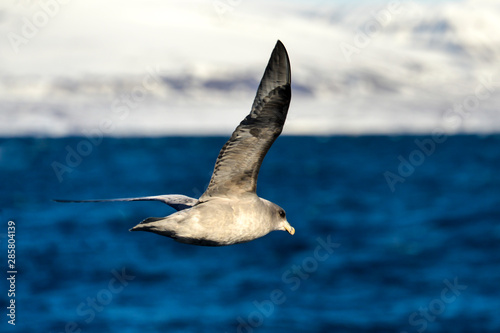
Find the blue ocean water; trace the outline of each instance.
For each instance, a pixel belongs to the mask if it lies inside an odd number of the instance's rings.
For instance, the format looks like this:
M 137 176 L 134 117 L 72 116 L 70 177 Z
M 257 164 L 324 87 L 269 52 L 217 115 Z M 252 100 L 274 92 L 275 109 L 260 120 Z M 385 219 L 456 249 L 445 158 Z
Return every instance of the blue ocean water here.
M 0 140 L 1 218 L 0 229 L 2 276 L 7 276 L 7 222 L 15 221 L 16 239 L 15 327 L 7 323 L 8 284 L 1 278 L 2 332 L 432 332 L 500 332 L 500 283 L 500 136 L 491 136 L 452 136 L 442 138 L 403 136 L 319 137 L 279 137 L 264 161 L 259 177 L 258 194 L 282 206 L 297 233 L 274 232 L 250 243 L 216 248 L 185 245 L 151 233 L 127 231 L 145 217 L 169 215 L 174 209 L 157 202 L 66 204 L 50 201 L 55 198 L 66 199 L 110 198 L 173 193 L 198 196 L 205 190 L 218 152 L 227 137 L 106 138 L 102 140 L 75 137 L 60 139 L 11 138 Z

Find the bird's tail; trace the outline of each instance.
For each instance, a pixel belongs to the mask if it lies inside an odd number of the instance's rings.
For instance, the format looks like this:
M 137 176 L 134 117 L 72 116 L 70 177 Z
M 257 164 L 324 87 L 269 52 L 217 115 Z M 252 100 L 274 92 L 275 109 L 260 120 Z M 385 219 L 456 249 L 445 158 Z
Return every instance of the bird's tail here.
M 151 228 L 151 223 L 166 219 L 163 217 L 150 217 L 145 219 L 135 226 L 132 228 L 128 230 L 131 231 L 149 231 Z

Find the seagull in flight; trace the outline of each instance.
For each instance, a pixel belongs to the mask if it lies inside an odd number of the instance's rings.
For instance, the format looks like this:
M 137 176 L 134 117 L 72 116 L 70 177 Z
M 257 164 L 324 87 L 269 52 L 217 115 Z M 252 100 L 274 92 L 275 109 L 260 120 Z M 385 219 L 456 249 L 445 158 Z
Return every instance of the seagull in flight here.
M 182 243 L 205 246 L 223 246 L 246 242 L 259 238 L 275 230 L 288 231 L 292 236 L 296 230 L 288 223 L 284 209 L 273 203 L 257 196 L 256 189 L 259 170 L 266 153 L 282 131 L 286 118 L 291 98 L 291 74 L 289 58 L 284 45 L 278 40 L 272 53 L 257 91 L 250 113 L 237 127 L 230 138 L 220 150 L 208 188 L 198 199 L 178 194 L 116 199 L 94 200 L 54 200 L 60 202 L 104 202 L 127 201 L 160 201 L 174 208 L 178 211 L 166 217 L 148 217 L 130 230 L 132 231 L 147 231 L 171 238 Z

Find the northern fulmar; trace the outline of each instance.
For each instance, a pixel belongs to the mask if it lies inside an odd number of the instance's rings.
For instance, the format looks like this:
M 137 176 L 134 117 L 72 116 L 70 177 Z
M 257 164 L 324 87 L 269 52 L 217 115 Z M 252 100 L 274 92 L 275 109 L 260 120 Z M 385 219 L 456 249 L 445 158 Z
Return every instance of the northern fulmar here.
M 146 231 L 169 237 L 179 242 L 204 246 L 223 246 L 246 242 L 259 238 L 275 230 L 283 230 L 293 235 L 296 231 L 287 221 L 285 211 L 277 205 L 256 195 L 256 188 L 259 169 L 266 154 L 283 129 L 291 98 L 291 75 L 289 59 L 284 45 L 278 40 L 270 58 L 259 86 L 249 115 L 242 121 L 222 148 L 218 156 L 210 182 L 206 190 L 199 199 L 192 198 L 182 195 L 163 195 L 133 198 L 96 200 L 55 200 L 61 202 L 99 202 L 122 201 L 141 201 L 148 200 L 161 201 L 178 211 L 166 217 L 148 217 L 130 230 L 132 231 Z

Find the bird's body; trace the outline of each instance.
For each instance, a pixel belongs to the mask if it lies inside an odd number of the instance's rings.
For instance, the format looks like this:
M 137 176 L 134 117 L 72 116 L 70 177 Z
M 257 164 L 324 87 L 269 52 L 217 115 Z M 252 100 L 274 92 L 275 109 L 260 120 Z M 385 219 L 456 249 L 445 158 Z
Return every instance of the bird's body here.
M 282 130 L 286 118 L 291 97 L 291 82 L 290 65 L 287 53 L 282 43 L 278 41 L 271 56 L 260 84 L 250 113 L 239 125 L 219 153 L 211 180 L 205 193 L 198 199 L 192 198 L 182 195 L 164 195 L 123 199 L 93 200 L 55 200 L 62 202 L 87 202 L 152 200 L 164 202 L 179 211 L 168 216 L 147 218 L 130 230 L 135 231 L 146 231 L 169 237 L 183 243 L 208 246 L 221 246 L 247 242 L 263 236 L 274 230 L 284 230 L 293 235 L 295 230 L 286 220 L 285 211 L 274 203 L 258 197 L 256 193 L 257 179 L 261 164 L 267 152 Z
M 230 198 L 213 198 L 187 209 L 179 211 L 164 218 L 145 220 L 130 230 L 135 231 L 148 231 L 172 238 L 180 242 L 196 245 L 215 246 L 221 246 L 247 242 L 265 235 L 274 230 L 273 226 L 269 221 L 269 216 L 274 212 L 279 216 L 279 212 L 273 209 L 277 206 L 270 202 L 255 195 L 249 194 L 234 200 Z

